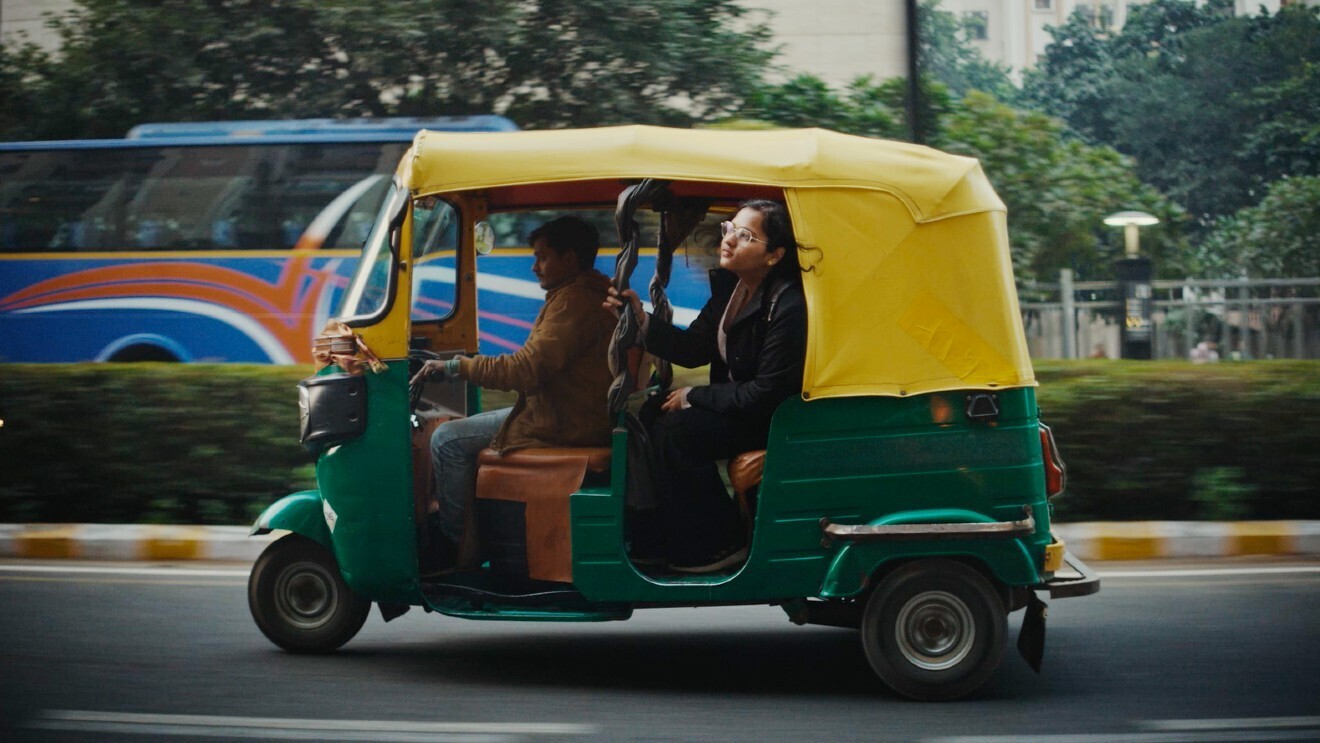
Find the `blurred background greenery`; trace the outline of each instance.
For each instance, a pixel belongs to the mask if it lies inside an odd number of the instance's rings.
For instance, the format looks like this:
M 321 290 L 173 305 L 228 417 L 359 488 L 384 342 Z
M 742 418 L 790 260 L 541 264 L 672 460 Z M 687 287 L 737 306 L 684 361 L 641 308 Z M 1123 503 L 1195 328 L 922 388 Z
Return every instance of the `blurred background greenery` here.
M 0 453 L 0 522 L 119 522 L 217 524 L 248 523 L 268 504 L 290 492 L 315 487 L 311 457 L 299 446 L 295 383 L 312 371 L 306 367 L 137 364 L 5 365 L 0 381 L 0 406 L 5 418 Z M 1313 496 L 1320 472 L 1320 362 L 1286 361 L 1194 365 L 1183 362 L 1063 361 L 1037 363 L 1042 419 L 1052 427 L 1069 471 L 1068 490 L 1055 502 L 1059 520 L 1224 519 L 1320 519 L 1320 501 Z M 704 370 L 681 370 L 675 384 L 702 383 Z M 488 409 L 510 403 L 508 395 L 491 394 L 485 398 Z

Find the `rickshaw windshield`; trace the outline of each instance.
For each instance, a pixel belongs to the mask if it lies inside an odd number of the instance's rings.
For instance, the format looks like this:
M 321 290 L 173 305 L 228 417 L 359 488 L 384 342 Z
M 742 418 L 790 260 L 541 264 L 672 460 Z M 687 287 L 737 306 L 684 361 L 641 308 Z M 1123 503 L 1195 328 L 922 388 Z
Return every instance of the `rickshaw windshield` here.
M 398 242 L 395 233 L 400 227 L 408 200 L 406 191 L 394 182 L 377 216 L 371 231 L 366 240 L 355 272 L 343 301 L 336 316 L 349 323 L 374 317 L 386 310 L 393 290 L 396 258 L 395 246 Z

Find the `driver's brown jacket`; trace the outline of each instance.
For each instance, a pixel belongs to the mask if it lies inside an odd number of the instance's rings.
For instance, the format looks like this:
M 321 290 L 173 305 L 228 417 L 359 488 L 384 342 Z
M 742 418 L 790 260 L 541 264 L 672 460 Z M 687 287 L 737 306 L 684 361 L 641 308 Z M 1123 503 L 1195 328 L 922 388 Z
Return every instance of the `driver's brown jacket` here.
M 608 411 L 608 389 L 613 379 L 608 368 L 608 347 L 618 318 L 604 306 L 610 280 L 595 269 L 584 271 L 565 284 L 550 290 L 523 347 L 512 354 L 472 357 L 461 361 L 461 376 L 483 387 L 519 392 L 518 400 L 509 416 L 490 444 L 496 450 L 550 447 L 608 447 L 613 423 Z

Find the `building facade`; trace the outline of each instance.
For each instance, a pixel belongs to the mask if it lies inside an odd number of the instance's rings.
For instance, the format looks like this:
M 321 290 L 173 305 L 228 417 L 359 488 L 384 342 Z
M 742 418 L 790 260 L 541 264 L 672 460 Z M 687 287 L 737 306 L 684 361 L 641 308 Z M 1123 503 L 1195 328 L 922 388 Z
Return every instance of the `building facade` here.
M 0 0 L 0 40 L 7 44 L 26 38 L 47 49 L 55 49 L 58 45 L 58 39 L 46 26 L 47 14 L 63 14 L 74 6 L 73 0 Z

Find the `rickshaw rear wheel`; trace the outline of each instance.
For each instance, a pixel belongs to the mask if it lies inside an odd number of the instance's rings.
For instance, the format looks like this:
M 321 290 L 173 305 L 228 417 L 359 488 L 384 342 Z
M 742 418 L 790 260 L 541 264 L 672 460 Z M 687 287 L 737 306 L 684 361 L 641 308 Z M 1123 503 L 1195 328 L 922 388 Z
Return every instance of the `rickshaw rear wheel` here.
M 334 556 L 318 542 L 296 534 L 291 534 L 274 542 L 263 552 L 254 565 L 248 584 L 249 608 L 256 623 L 265 636 L 278 646 L 292 653 L 325 653 L 337 649 L 354 637 L 364 624 L 372 603 L 356 594 L 344 582 Z
M 945 701 L 965 696 L 980 687 L 993 673 L 1004 656 L 1007 631 L 1007 613 L 998 592 L 987 578 L 967 565 L 952 560 L 932 559 L 907 564 L 885 578 L 868 599 L 860 627 L 864 651 L 872 668 L 885 683 L 899 693 L 922 701 Z

